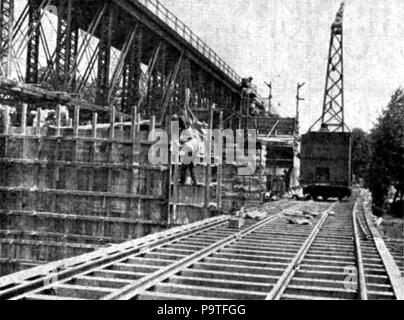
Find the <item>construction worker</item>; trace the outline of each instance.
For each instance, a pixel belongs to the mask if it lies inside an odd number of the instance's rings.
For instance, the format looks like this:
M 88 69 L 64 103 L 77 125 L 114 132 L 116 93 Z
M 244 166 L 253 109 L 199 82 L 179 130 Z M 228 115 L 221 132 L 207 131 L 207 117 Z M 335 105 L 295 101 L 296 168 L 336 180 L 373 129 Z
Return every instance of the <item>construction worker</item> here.
M 186 132 L 185 131 L 190 129 L 190 127 L 191 123 L 189 119 L 183 112 L 179 112 L 178 114 L 174 114 L 171 119 L 173 121 L 178 121 L 179 125 L 179 130 L 180 144 L 183 148 L 185 144 L 189 143 L 192 139 L 193 138 L 188 135 L 182 139 L 181 138 L 182 134 Z M 186 182 L 187 175 L 187 171 L 189 170 L 193 185 L 197 185 L 197 182 L 196 177 L 194 171 L 194 164 L 192 161 L 188 164 L 181 164 L 180 173 L 180 184 L 184 185 Z
M 284 178 L 285 188 L 285 192 L 288 193 L 292 190 L 290 190 L 290 185 L 291 173 L 293 169 L 294 168 L 290 168 L 289 170 L 284 169 Z
M 251 77 L 247 78 L 243 78 L 241 84 L 240 83 L 240 88 L 241 90 L 250 88 L 252 84 L 253 78 Z

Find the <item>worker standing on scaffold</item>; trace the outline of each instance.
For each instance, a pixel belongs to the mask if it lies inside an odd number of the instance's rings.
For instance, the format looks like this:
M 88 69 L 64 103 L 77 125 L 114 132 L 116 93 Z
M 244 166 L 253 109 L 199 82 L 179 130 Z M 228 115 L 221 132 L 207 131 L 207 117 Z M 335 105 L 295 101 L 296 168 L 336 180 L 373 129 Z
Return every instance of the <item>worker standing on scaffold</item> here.
M 181 140 L 182 133 L 183 133 L 190 128 L 191 124 L 191 123 L 188 117 L 181 111 L 177 114 L 172 115 L 172 121 L 177 121 L 179 124 L 179 130 L 180 144 L 182 147 L 192 139 L 192 138 L 188 136 L 185 140 Z M 189 170 L 193 185 L 197 185 L 197 182 L 196 177 L 194 171 L 194 163 L 192 162 L 189 164 L 181 164 L 180 175 L 180 184 L 184 185 L 186 183 L 187 171 L 188 170 Z

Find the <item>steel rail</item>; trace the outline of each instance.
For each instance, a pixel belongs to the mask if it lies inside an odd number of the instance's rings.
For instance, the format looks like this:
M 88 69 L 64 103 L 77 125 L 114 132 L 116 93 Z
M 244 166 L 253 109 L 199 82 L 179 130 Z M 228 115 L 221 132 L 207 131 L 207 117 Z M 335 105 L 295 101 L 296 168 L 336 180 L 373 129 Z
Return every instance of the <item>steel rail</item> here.
M 324 211 L 321 218 L 316 225 L 309 236 L 304 243 L 294 258 L 288 266 L 272 289 L 271 292 L 267 295 L 266 300 L 279 300 L 282 296 L 296 272 L 297 269 L 304 258 L 322 227 L 328 216 L 333 207 L 338 203 L 334 202 L 328 209 Z
M 224 223 L 228 220 L 229 216 L 221 216 L 204 221 L 195 223 L 191 225 L 174 228 L 158 234 L 149 236 L 122 244 L 103 249 L 77 257 L 60 261 L 37 267 L 30 270 L 20 272 L 6 277 L 0 278 L 0 299 L 5 299 L 41 287 L 51 274 L 59 280 L 63 280 L 75 274 L 89 270 L 97 266 L 118 260 L 132 254 L 153 248 L 166 243 L 171 240 L 197 233 L 217 226 Z
M 111 294 L 103 298 L 103 300 L 129 300 L 134 298 L 154 285 L 167 279 L 182 270 L 201 260 L 224 247 L 229 245 L 236 241 L 237 241 L 258 229 L 280 218 L 284 212 L 301 207 L 301 203 L 294 206 L 294 207 L 283 210 L 277 214 L 269 217 L 258 223 L 253 225 L 250 227 L 213 244 L 212 245 L 184 258 L 176 263 L 159 270 L 152 274 L 138 281 L 123 288 L 117 292 Z
M 352 218 L 353 230 L 355 249 L 356 261 L 358 285 L 359 294 L 361 300 L 368 300 L 368 296 L 367 289 L 365 273 L 362 254 L 360 241 L 359 230 L 357 223 L 357 212 L 358 206 L 360 199 L 355 202 L 352 214 Z
M 134 255 L 141 255 L 160 248 L 172 243 L 205 233 L 218 227 L 226 224 L 230 216 L 220 216 L 188 225 L 174 228 L 157 234 L 153 234 L 148 236 L 118 245 L 98 250 L 94 252 L 77 257 L 64 260 L 48 264 L 14 274 L 13 275 L 0 278 L 0 298 L 5 299 L 9 298 L 16 299 L 22 299 L 34 294 L 48 289 L 52 289 L 55 284 L 49 284 L 49 280 L 56 279 L 56 285 L 68 282 L 78 276 L 96 271 L 100 271 L 128 259 Z M 285 204 L 287 201 L 282 201 L 266 206 L 267 210 L 274 209 Z

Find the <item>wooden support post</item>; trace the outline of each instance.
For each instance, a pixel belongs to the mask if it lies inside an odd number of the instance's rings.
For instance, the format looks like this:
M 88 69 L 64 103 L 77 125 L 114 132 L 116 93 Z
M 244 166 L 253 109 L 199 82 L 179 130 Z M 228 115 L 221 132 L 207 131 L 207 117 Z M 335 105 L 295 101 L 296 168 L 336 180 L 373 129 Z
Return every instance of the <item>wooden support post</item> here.
M 123 116 L 120 116 L 119 119 L 120 126 L 120 130 L 122 135 L 122 141 L 124 138 L 124 124 L 125 120 Z
M 110 125 L 109 138 L 110 140 L 108 154 L 108 163 L 112 163 L 113 161 L 113 154 L 115 142 L 114 143 L 115 137 L 115 127 L 116 111 L 116 107 L 112 105 L 111 109 L 110 118 Z M 108 170 L 107 190 L 108 192 L 112 192 L 113 172 L 111 167 L 109 167 Z M 106 215 L 109 216 L 111 215 L 111 199 L 109 198 L 105 201 L 106 203 L 106 207 L 107 211 Z
M 61 134 L 61 118 L 60 105 L 58 104 L 56 108 L 56 136 L 58 136 L 58 138 Z
M 76 137 L 77 137 L 79 133 L 80 117 L 80 108 L 79 106 L 75 106 L 74 113 L 73 134 L 75 138 Z
M 136 114 L 138 115 L 137 120 L 137 132 L 140 132 L 141 125 L 142 119 L 142 117 L 140 113 Z
M 168 117 L 165 117 L 166 123 L 166 127 L 169 133 L 169 180 L 168 178 L 169 186 L 168 212 L 168 225 L 176 222 L 177 216 L 177 207 L 179 195 L 178 181 L 179 179 L 179 160 L 177 157 L 173 162 L 172 155 L 172 151 L 171 153 L 173 141 L 172 131 L 171 128 L 172 124 Z
M 217 171 L 217 208 L 220 213 L 222 209 L 222 191 L 223 171 L 223 151 L 224 153 L 223 146 L 223 140 L 221 135 L 218 136 L 222 140 L 219 142 L 222 146 L 222 148 L 220 156 L 220 163 L 218 164 Z M 223 125 L 223 111 L 220 112 L 219 127 L 220 131 L 222 132 L 224 128 Z
M 246 116 L 245 115 L 246 123 L 244 129 L 247 130 L 250 128 L 249 122 L 250 118 L 250 110 L 251 100 L 249 95 L 247 95 L 246 98 L 246 104 L 245 108 Z
M 95 139 L 97 138 L 97 129 L 98 115 L 95 111 L 92 115 L 92 139 L 90 154 L 90 163 L 93 163 L 95 158 L 96 147 L 96 143 Z M 93 191 L 94 190 L 94 186 L 95 168 L 93 167 L 91 168 L 92 172 L 89 175 L 89 191 Z
M 132 167 L 135 161 L 136 141 L 137 134 L 136 130 L 137 128 L 136 124 L 137 114 L 137 108 L 136 106 L 132 109 L 131 130 L 130 134 L 131 144 L 131 161 L 130 165 L 131 165 L 128 190 L 128 194 L 132 194 L 133 192 L 134 185 L 135 179 L 135 175 L 133 167 Z M 128 199 L 128 215 L 130 215 L 130 209 L 132 201 L 131 199 Z M 139 203 L 140 199 L 135 200 Z M 138 214 L 139 216 L 139 211 Z
M 38 155 L 38 159 L 40 159 L 42 151 L 43 145 L 43 137 L 41 134 L 41 122 L 42 112 L 41 108 L 37 108 L 37 113 L 36 117 L 37 121 L 36 126 L 36 134 L 38 137 L 38 149 L 37 153 Z M 37 164 L 37 168 L 36 185 L 39 190 L 40 184 L 41 168 L 41 164 Z M 35 193 L 36 199 L 36 211 L 40 211 L 40 194 L 41 193 L 37 192 Z
M 80 116 L 80 107 L 75 105 L 74 112 L 73 135 L 74 142 L 73 159 L 73 163 L 77 163 L 78 157 L 78 138 L 79 134 Z M 78 170 L 77 166 L 74 166 L 75 184 L 75 189 L 78 190 Z
M 98 113 L 94 112 L 92 115 L 92 138 L 95 139 L 97 138 L 97 131 L 98 117 Z
M 57 104 L 56 111 L 56 130 L 55 135 L 58 137 L 62 136 L 61 135 L 61 113 L 60 106 L 61 105 Z M 60 169 L 59 165 L 54 164 L 53 167 L 53 174 L 52 187 L 53 189 L 57 189 L 58 185 L 60 170 Z M 55 142 L 54 156 L 55 160 L 58 160 L 59 153 L 61 141 L 60 139 L 56 139 Z M 53 195 L 54 198 L 52 210 L 56 211 L 56 205 L 57 199 L 56 195 Z
M 27 155 L 26 148 L 26 140 L 25 136 L 27 135 L 27 104 L 23 103 L 22 105 L 21 122 L 21 135 L 23 136 L 22 141 L 22 158 L 26 159 L 26 153 Z
M 207 161 L 205 169 L 205 206 L 204 219 L 208 218 L 209 213 L 210 197 L 210 189 L 211 177 L 212 145 L 212 138 L 213 122 L 213 118 L 215 106 L 211 104 L 210 110 L 209 131 L 207 144 L 208 142 L 208 150 L 205 151 L 208 153 L 206 157 L 208 161 Z
M 115 128 L 116 112 L 116 108 L 117 107 L 113 106 L 110 108 L 112 109 L 110 115 L 110 126 L 109 137 L 111 140 L 115 139 Z
M 21 133 L 22 135 L 26 135 L 28 133 L 26 132 L 27 126 L 27 104 L 23 103 L 22 107 L 21 124 Z
M 168 117 L 165 117 L 165 125 L 166 131 L 168 134 L 168 139 L 169 143 L 168 150 L 168 168 L 166 178 L 166 180 L 162 182 L 165 183 L 167 187 L 166 191 L 167 199 L 167 228 L 170 228 L 171 222 L 171 214 L 172 192 L 172 188 L 171 184 L 172 178 L 171 147 L 171 139 L 172 137 L 170 127 L 170 122 Z
M 152 116 L 151 119 L 151 141 L 154 142 L 155 140 L 155 136 L 156 120 L 156 116 Z
M 4 156 L 7 157 L 8 155 L 8 142 L 9 138 L 8 137 L 9 133 L 10 121 L 10 114 L 9 116 L 10 110 L 8 106 L 4 106 L 3 115 L 3 127 L 4 125 L 3 132 L 5 136 Z
M 116 112 L 116 108 L 113 104 L 111 107 L 110 118 L 110 129 L 109 133 L 110 143 L 108 153 L 108 163 L 114 163 L 113 159 L 115 142 L 115 138 L 116 138 L 115 134 Z M 107 191 L 108 193 L 112 193 L 113 174 L 113 170 L 110 166 L 108 169 Z M 104 203 L 106 207 L 106 215 L 107 217 L 111 216 L 112 202 L 112 198 L 108 197 L 109 198 L 104 198 Z M 102 233 L 104 236 L 105 232 L 105 221 L 103 224 L 103 229 Z
M 37 114 L 36 118 L 37 117 L 36 129 L 36 133 L 39 137 L 41 134 L 41 112 L 42 114 L 41 108 L 37 108 Z
M 137 115 L 137 107 L 134 107 L 133 110 L 132 117 L 131 122 L 132 120 L 131 131 L 131 139 L 134 144 L 136 137 L 136 129 L 137 129 L 136 125 Z
M 178 180 L 179 172 L 179 165 L 176 161 L 176 163 L 174 163 L 173 178 L 173 192 L 174 198 L 173 196 L 172 211 L 172 219 L 174 223 L 177 217 L 177 207 L 179 196 Z
M 263 172 L 264 168 L 263 161 L 263 147 L 261 143 L 260 156 L 260 182 L 261 186 L 260 199 L 260 203 L 263 203 L 264 199 L 265 186 L 264 188 L 263 186 Z
M 10 110 L 9 106 L 4 106 L 3 115 L 3 127 L 4 125 L 3 132 L 6 136 L 7 135 L 9 134 L 10 120 Z

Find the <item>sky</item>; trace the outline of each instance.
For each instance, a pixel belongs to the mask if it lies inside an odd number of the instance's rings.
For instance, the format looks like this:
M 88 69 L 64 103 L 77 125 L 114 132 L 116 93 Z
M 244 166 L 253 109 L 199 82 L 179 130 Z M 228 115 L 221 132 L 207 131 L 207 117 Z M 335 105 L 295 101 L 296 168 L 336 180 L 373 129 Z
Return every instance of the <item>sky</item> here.
M 282 116 L 294 116 L 296 107 L 296 82 L 307 82 L 301 93 L 305 100 L 301 105 L 301 127 L 304 132 L 320 117 L 322 109 L 330 34 L 330 27 L 340 6 L 341 0 L 160 0 L 163 4 L 187 25 L 228 63 L 242 78 L 252 76 L 262 95 L 267 97 L 268 91 L 264 82 L 273 82 L 274 102 Z M 403 0 L 345 0 L 344 39 L 345 118 L 349 127 L 370 130 L 381 112 L 388 102 L 392 93 L 400 86 L 404 86 L 404 7 Z

